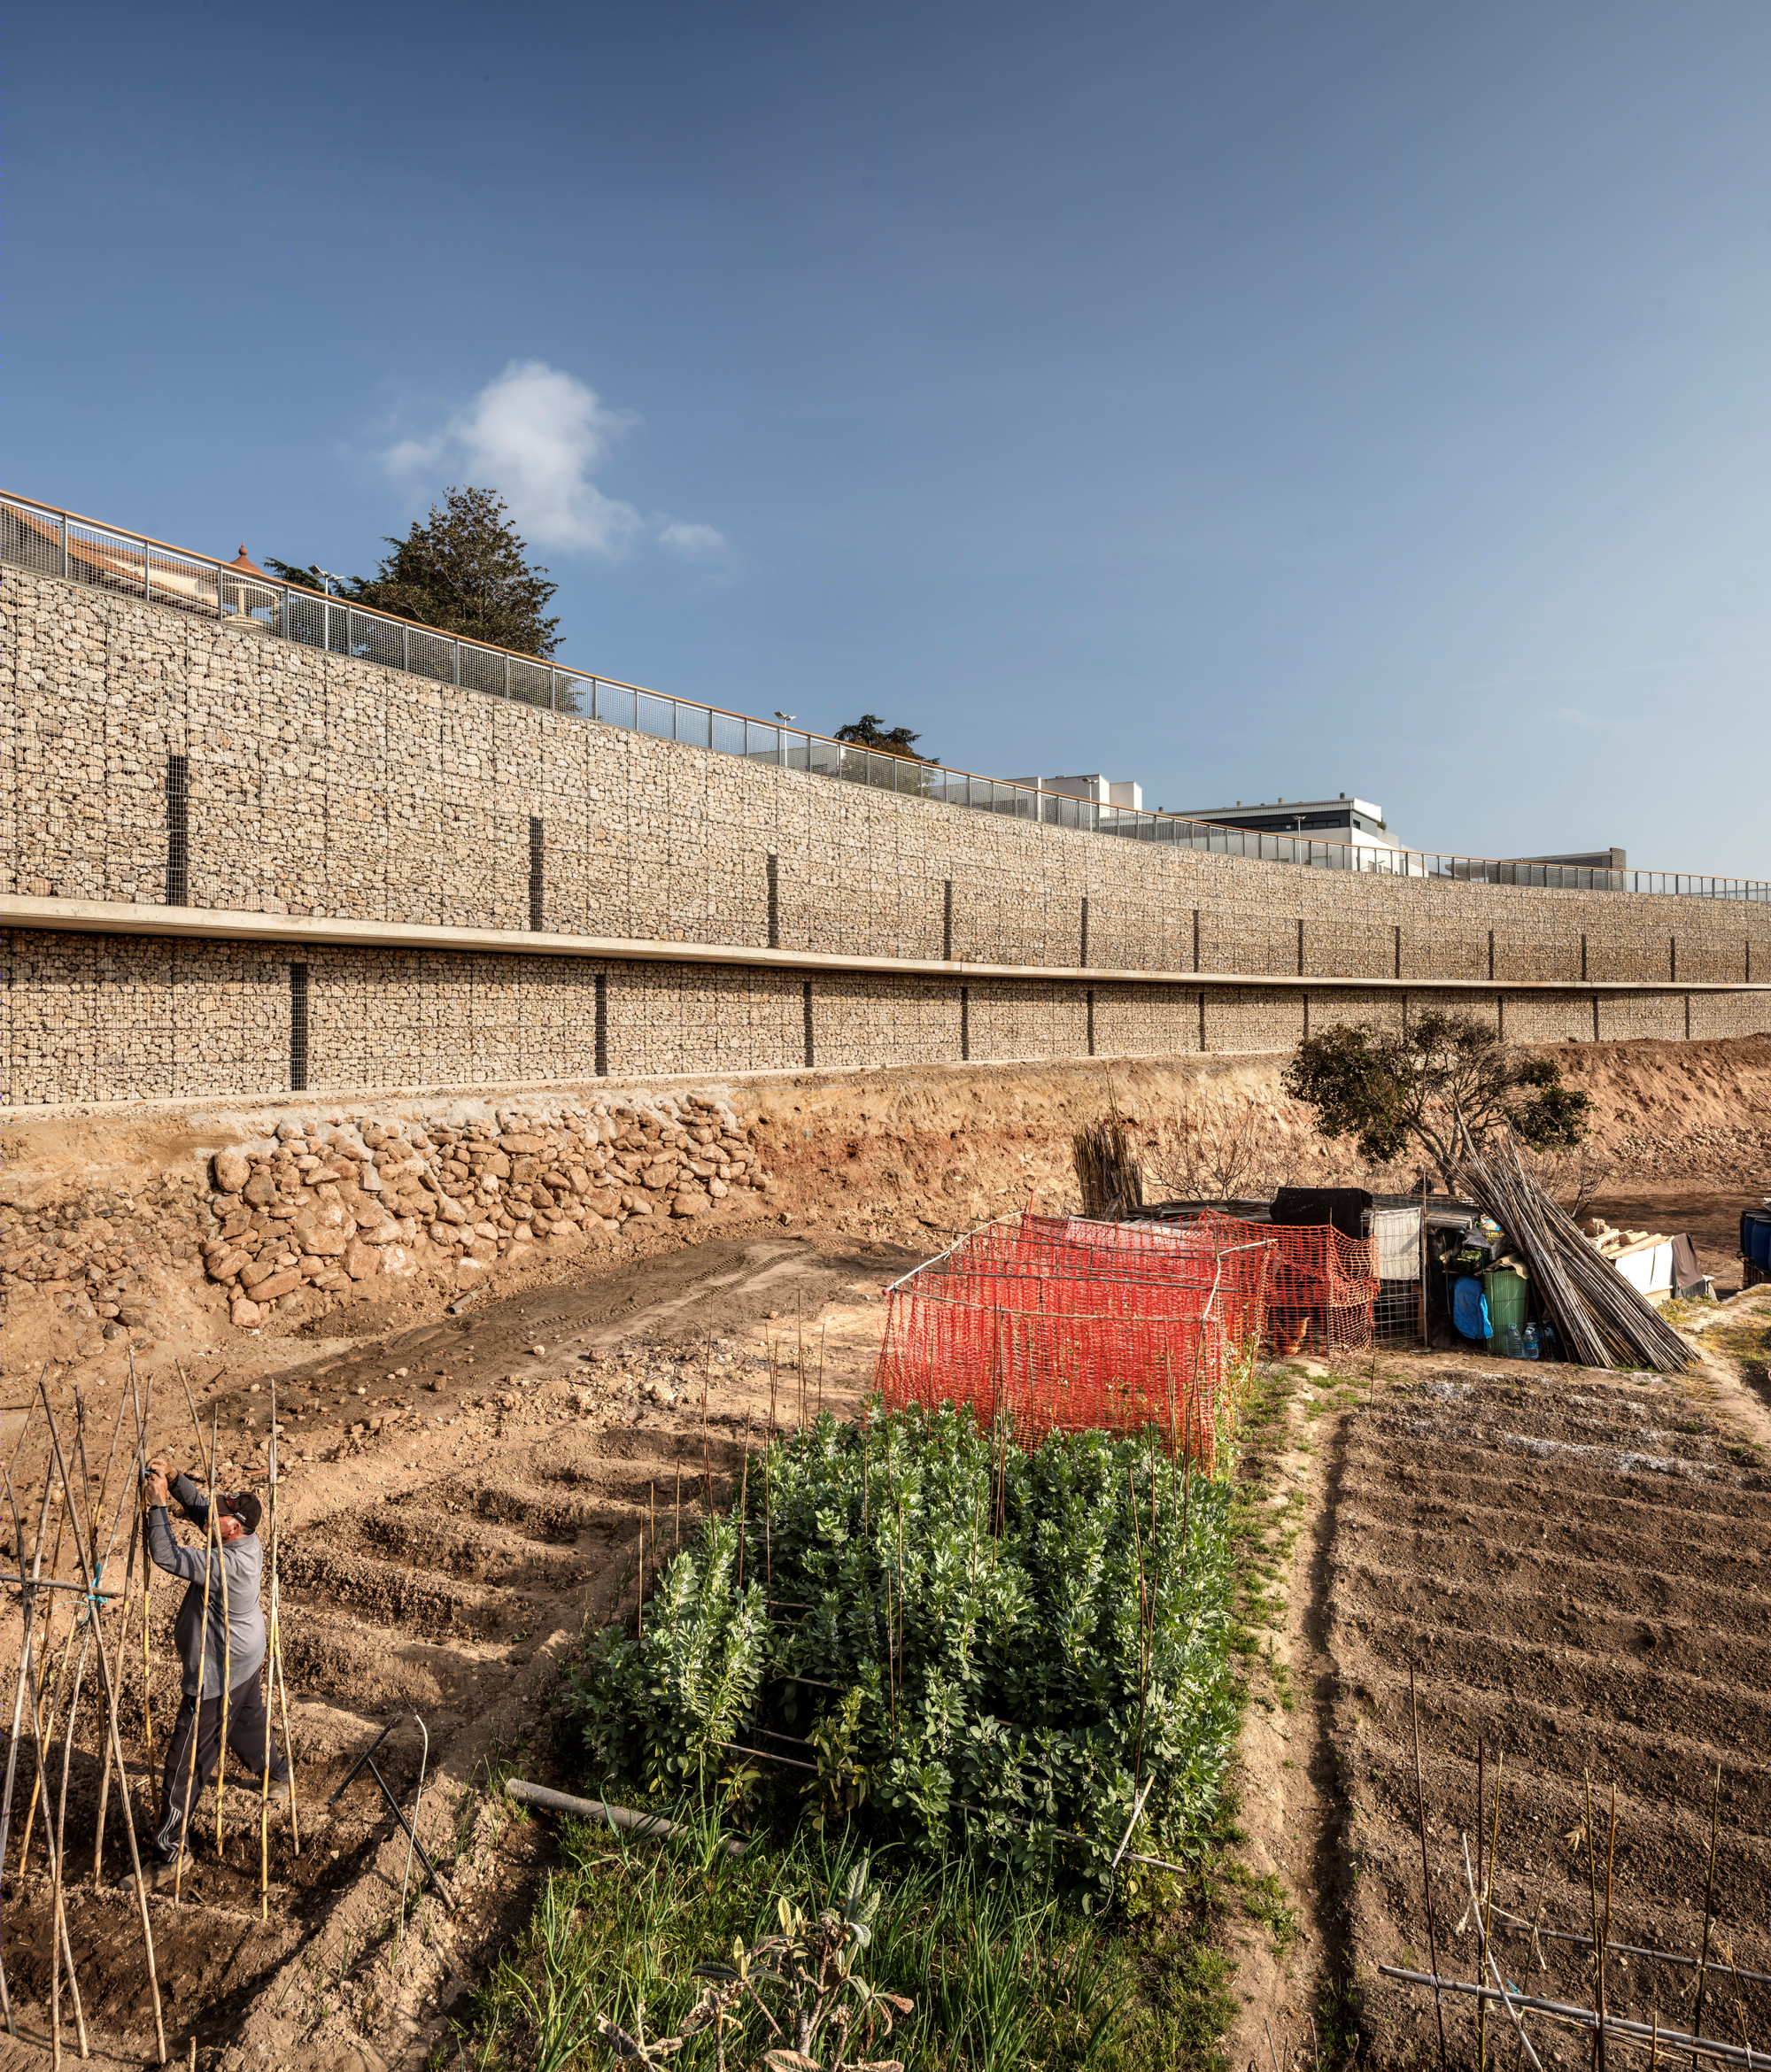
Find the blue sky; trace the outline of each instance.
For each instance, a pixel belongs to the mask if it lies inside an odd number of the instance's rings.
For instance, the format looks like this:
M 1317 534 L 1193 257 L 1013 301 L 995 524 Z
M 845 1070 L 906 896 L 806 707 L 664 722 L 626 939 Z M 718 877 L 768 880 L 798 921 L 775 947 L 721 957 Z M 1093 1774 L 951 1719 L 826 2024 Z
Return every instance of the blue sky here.
M 1771 877 L 1759 741 L 1771 691 L 1771 12 L 1759 4 L 1071 5 L 656 5 L 25 9 L 10 20 L 0 91 L 0 483 L 189 545 L 362 571 L 450 480 L 502 489 L 559 583 L 565 661 L 746 711 L 788 710 L 824 731 L 870 708 L 950 763 L 993 773 L 1102 769 L 1168 807 L 1357 791 L 1414 845 L 1502 855 L 1619 842 L 1643 866 Z

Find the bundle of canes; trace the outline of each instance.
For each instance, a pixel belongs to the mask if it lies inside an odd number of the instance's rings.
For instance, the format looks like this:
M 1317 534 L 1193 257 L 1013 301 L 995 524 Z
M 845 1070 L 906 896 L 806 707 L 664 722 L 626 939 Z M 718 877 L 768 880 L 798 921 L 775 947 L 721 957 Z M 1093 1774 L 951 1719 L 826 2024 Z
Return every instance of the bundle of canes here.
M 120 1502 L 112 1514 L 109 1541 L 102 1558 L 97 1555 L 97 1538 L 112 1462 L 108 1460 L 97 1511 L 89 1511 L 84 1527 L 84 1540 L 93 1557 L 89 1570 L 83 1558 L 81 1564 L 86 1591 L 85 1614 L 81 1621 L 81 1639 L 63 1732 L 62 1766 L 55 1821 L 52 1882 L 53 1904 L 58 1917 L 63 1910 L 66 1856 L 66 1821 L 73 1746 L 84 1676 L 92 1641 L 97 1635 L 104 1601 L 98 1594 L 104 1566 L 112 1555 L 123 1507 Z M 84 1439 L 84 1416 L 77 1391 L 75 1450 L 80 1467 L 79 1486 L 82 1494 L 90 1488 Z M 52 1940 L 52 2025 L 58 2029 L 59 2007 L 56 1983 L 59 1947 Z M 127 1403 L 120 1400 L 112 1449 L 112 1462 Z M 81 1542 L 82 1527 L 77 1513 L 72 1519 L 77 1551 Z M 80 2022 L 82 2056 L 88 2055 L 83 2021 Z M 70 1514 L 74 1512 L 74 1493 L 69 1488 L 67 1497 Z M 45 1805 L 45 1838 L 49 1834 L 49 1814 Z M 108 1783 L 108 1759 L 102 1767 Z M 76 1989 L 75 2016 L 81 2013 Z M 74 1984 L 70 1963 L 70 1986 Z
M 130 1602 L 138 1547 L 142 1558 L 143 1704 L 145 1742 L 144 1761 L 151 1809 L 159 1813 L 152 1752 L 151 1661 L 148 1627 L 150 1614 L 152 1566 L 147 1547 L 146 1430 L 152 1406 L 152 1380 L 149 1378 L 144 1402 L 137 1387 L 132 1350 L 129 1356 L 129 1398 L 135 1431 L 135 1483 L 136 1503 L 120 1597 L 122 1607 L 119 1633 L 119 1674 L 125 1677 Z M 94 1850 L 94 1889 L 103 1883 L 103 1859 L 111 1774 L 108 1761 L 102 1768 Z
M 125 1811 L 124 1826 L 128 1841 L 153 2006 L 159 2064 L 167 2063 L 166 2037 L 144 1879 L 142 1875 L 119 1725 L 117 1685 L 111 1674 L 109 1656 L 102 1625 L 96 1619 L 90 1623 L 106 1705 L 107 1758 L 114 1765 Z M 68 1470 L 45 1382 L 40 1380 L 39 1391 L 46 1416 L 55 1465 L 70 1514 L 75 1510 Z M 96 1606 L 97 1599 L 96 1573 L 74 1516 L 74 1551 L 88 1603 Z
M 1588 1367 L 1605 1367 L 1616 1359 L 1665 1373 L 1683 1373 L 1693 1362 L 1691 1349 L 1612 1263 L 1597 1251 L 1570 1218 L 1525 1171 L 1516 1143 L 1509 1140 L 1489 1157 L 1472 1152 L 1459 1164 L 1458 1177 L 1463 1191 L 1509 1233 L 1523 1254 L 1571 1353 Z
M 23 1575 L 24 1538 L 16 1496 L 9 1468 L 4 1474 L 6 1494 L 13 1519 L 23 1595 L 23 1625 L 12 1727 L 3 1796 L 0 1799 L 0 1873 L 4 1875 L 26 1692 L 32 1680 L 34 1627 L 36 1593 L 42 1580 L 43 1550 L 54 1480 L 46 1475 L 35 1541 L 31 1575 Z M 16 2037 L 17 2030 L 4 1975 L 4 1961 L 0 1961 L 0 2002 L 10 2034 Z M 59 1932 L 59 1948 L 66 1959 L 71 1980 L 74 1969 L 65 1919 L 58 1916 L 51 1933 Z M 38 1774 L 42 1774 L 43 1764 L 41 1733 L 34 1705 L 32 1716 L 35 1760 Z M 78 2006 L 77 1985 L 73 1993 Z

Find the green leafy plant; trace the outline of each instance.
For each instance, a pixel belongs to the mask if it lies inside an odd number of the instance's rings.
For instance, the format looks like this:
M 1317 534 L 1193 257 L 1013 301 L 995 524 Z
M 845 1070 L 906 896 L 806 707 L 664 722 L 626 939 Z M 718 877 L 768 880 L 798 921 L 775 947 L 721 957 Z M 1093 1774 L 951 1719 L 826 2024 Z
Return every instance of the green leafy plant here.
M 817 1825 L 851 1822 L 878 1841 L 914 1840 L 939 1855 L 968 1836 L 1015 1870 L 1110 1890 L 1122 1850 L 1183 1862 L 1213 1804 L 1235 1727 L 1238 1700 L 1227 1664 L 1234 1576 L 1228 1488 L 1166 1457 L 1155 1438 L 1056 1434 L 1031 1454 L 948 1407 L 817 1422 L 772 1446 L 764 1472 L 748 1474 L 749 1515 L 713 1524 L 667 1571 L 646 1606 L 643 1642 L 617 1630 L 599 1635 L 571 1682 L 590 1769 L 599 1782 L 667 1794 L 720 1781 L 754 1731 L 806 1738 L 816 1758 L 809 1806 Z M 735 1583 L 741 1535 L 745 1591 Z M 783 1798 L 800 1788 L 777 1771 Z

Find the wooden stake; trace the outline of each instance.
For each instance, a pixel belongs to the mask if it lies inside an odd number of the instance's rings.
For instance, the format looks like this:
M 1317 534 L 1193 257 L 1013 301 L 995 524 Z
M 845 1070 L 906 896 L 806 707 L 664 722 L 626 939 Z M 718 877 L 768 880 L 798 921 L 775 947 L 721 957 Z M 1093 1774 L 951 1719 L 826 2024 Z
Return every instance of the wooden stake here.
M 643 1607 L 645 1580 L 644 1566 L 645 1560 L 645 1535 L 643 1526 L 638 1537 L 638 1566 L 637 1642 L 643 1641 Z
M 1410 1695 L 1417 1792 L 1417 1813 L 1432 1971 L 1436 1981 L 1440 1974 L 1436 1952 L 1436 1929 L 1427 1845 L 1427 1831 L 1424 1810 L 1424 1794 L 1414 1666 L 1410 1664 Z M 1442 2072 L 1450 2072 L 1444 2029 L 1442 1994 L 1435 1982 L 1435 1999 Z
M 1596 2006 L 1599 2022 L 1597 2033 L 1600 2043 L 1600 2062 L 1602 2068 L 1607 2061 L 1605 2044 L 1606 1986 L 1606 1959 L 1612 1915 L 1612 1883 L 1616 1828 L 1616 1787 L 1614 1783 L 1612 1790 L 1604 1922 L 1600 1943 L 1600 1955 Z
M 744 1586 L 744 1565 L 746 1544 L 747 1535 L 747 1484 L 748 1454 L 746 1433 L 739 1507 L 737 1585 L 740 1596 Z
M 1478 1796 L 1475 1830 L 1477 1837 L 1477 1865 L 1481 1867 L 1482 1831 L 1487 1821 L 1485 1786 L 1485 1739 L 1479 1732 L 1478 1747 Z M 1478 2051 L 1476 2072 L 1487 2072 L 1486 2046 L 1487 2001 L 1482 1999 L 1478 2006 Z
M 130 1805 L 119 1727 L 117 1687 L 112 1676 L 102 1626 L 95 1624 L 94 1635 L 106 1704 L 109 1740 L 123 1798 L 123 1822 L 130 1851 L 154 2014 L 159 2063 L 166 2063 L 166 2047 L 152 1935 L 144 1882 L 141 1874 L 133 1810 Z M 69 1479 L 46 1388 L 40 1383 L 57 1467 L 66 1493 Z M 75 1551 L 89 1595 L 95 1589 L 93 1576 L 76 1534 Z
M 1602 1991 L 1605 1955 L 1598 1907 L 1595 1836 L 1593 1825 L 1591 1777 L 1589 1769 L 1584 1774 L 1585 1829 L 1589 1846 L 1591 1927 L 1593 1944 L 1593 1991 L 1597 2017 L 1591 2047 L 1592 2061 L 1599 2072 L 1604 2072 L 1605 2051 Z
M 53 1481 L 47 1475 L 34 1547 L 32 1576 L 24 1591 L 22 1634 L 12 1730 L 9 1743 L 4 1795 L 0 1804 L 0 1877 L 4 1873 L 25 1696 L 32 1666 L 32 1636 L 35 1599 L 35 1585 L 41 1574 L 43 1540 Z M 19 1571 L 23 1574 L 24 1535 L 10 1472 L 6 1475 L 6 1492 L 13 1517 Z M 16 2037 L 17 2032 L 5 1983 L 4 1963 L 0 1963 L 0 2003 L 4 2006 L 9 2033 Z
M 296 1763 L 289 1722 L 286 1678 L 281 1655 L 279 1550 L 279 1496 L 280 1478 L 277 1469 L 274 1434 L 270 1487 L 270 1559 L 271 1575 L 268 1651 L 279 1700 L 285 1759 L 289 1773 L 290 1798 L 289 1803 L 292 1852 L 298 1858 L 301 1849 L 298 1819 Z
M 211 1556 L 215 1542 L 214 1463 L 213 1456 L 208 1464 L 208 1495 L 205 1519 L 205 1574 L 200 1631 L 201 1642 L 185 1792 L 175 1864 L 174 1898 L 175 1906 L 182 1897 L 182 1867 L 189 1852 L 189 1832 L 192 1823 L 196 1770 L 208 1637 L 207 1619 L 213 1566 Z M 194 1421 L 197 1414 L 186 1382 L 185 1391 Z M 197 1432 L 201 1454 L 200 1424 Z
M 1707 1962 L 1712 1932 L 1713 1887 L 1718 1839 L 1720 1767 L 1718 1763 L 1713 1790 L 1712 1830 L 1708 1858 L 1704 1926 L 1701 1953 L 1698 1968 L 1697 1997 L 1691 2028 L 1693 2036 L 1702 2035 L 1702 2019 L 1707 1983 Z M 1695 2071 L 1698 2055 L 1693 2052 L 1692 2063 Z
M 261 1781 L 260 1843 L 261 1848 L 261 1920 L 267 1920 L 268 1904 L 268 1818 L 270 1771 L 269 1754 L 271 1737 L 270 1711 L 267 1705 Z M 275 1384 L 274 1377 L 270 1384 L 270 1429 L 267 1458 L 271 1490 L 275 1488 L 277 1428 Z M 275 1670 L 267 1664 L 266 1675 L 274 1684 Z
M 218 1859 L 223 1856 L 222 1808 L 228 1757 L 228 1736 L 229 1688 L 231 1674 L 230 1610 L 226 1550 L 218 1517 L 215 1522 L 215 1538 L 222 1598 L 222 1681 L 219 1728 L 218 1758 L 215 1782 L 216 1845 Z M 219 1457 L 219 1410 L 213 1412 L 211 1451 L 213 1491 L 213 1467 Z M 212 1492 L 212 1510 L 215 1500 Z

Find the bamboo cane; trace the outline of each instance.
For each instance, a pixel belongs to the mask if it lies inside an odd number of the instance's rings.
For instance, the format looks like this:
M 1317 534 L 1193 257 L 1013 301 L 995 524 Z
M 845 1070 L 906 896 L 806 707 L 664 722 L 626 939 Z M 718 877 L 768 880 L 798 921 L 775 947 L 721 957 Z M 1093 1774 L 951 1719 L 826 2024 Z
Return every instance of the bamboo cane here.
M 267 1705 L 262 1759 L 260 1825 L 260 1874 L 261 1920 L 268 1919 L 268 1845 L 271 1720 Z M 270 1492 L 275 1491 L 276 1471 L 277 1423 L 275 1378 L 270 1383 L 270 1433 L 267 1457 Z M 268 1683 L 275 1689 L 275 1667 L 268 1660 L 265 1670 Z
M 163 1813 L 153 1752 L 151 1631 L 152 1581 L 155 1564 L 148 1546 L 149 1511 L 146 1486 L 146 1435 L 151 1413 L 152 1382 L 150 1379 L 145 1401 L 136 1401 L 137 1463 L 143 1541 L 142 1665 L 144 1728 L 144 1757 L 151 1804 L 157 1821 Z
M 25 1697 L 31 1666 L 36 1581 L 41 1573 L 43 1542 L 46 1524 L 51 1483 L 46 1475 L 43 1499 L 36 1531 L 32 1576 L 23 1593 L 21 1643 L 3 1797 L 0 1797 L 0 1878 L 4 1874 Z M 5 1474 L 6 1495 L 12 1515 L 21 1576 L 23 1573 L 24 1535 L 10 1470 Z M 9 2034 L 16 2037 L 17 2031 L 4 1979 L 4 1960 L 0 1958 L 0 2005 L 4 2006 Z M 4 1915 L 0 1915 L 0 1929 L 4 1929 Z
M 160 2064 L 166 2063 L 166 2047 L 151 1921 L 137 1848 L 133 1812 L 129 1805 L 118 1717 L 118 1693 L 112 1675 L 102 1627 L 96 1627 L 94 1632 L 101 1678 L 105 1695 L 110 1746 L 125 1799 L 125 1829 L 129 1844 L 155 2020 Z M 68 1477 L 56 1423 L 49 1403 L 46 1388 L 42 1390 L 56 1466 L 66 1491 Z M 95 1587 L 77 1534 L 75 1550 L 89 1593 Z
M 52 1918 L 59 1924 L 65 1918 L 64 1902 L 66 1805 L 73 1736 L 85 1667 L 90 1643 L 90 1621 L 97 1605 L 88 1604 L 88 1631 L 83 1638 L 74 1671 L 64 1733 L 62 1768 L 55 1822 L 51 1881 Z M 60 2047 L 59 1945 L 52 1937 L 51 1991 L 53 2046 L 56 2061 L 59 2062 Z M 90 2055 L 71 1960 L 68 1971 L 80 2037 L 80 2056 Z M 46 1843 L 50 1838 L 50 1826 L 46 1805 L 44 1826 Z
M 51 1899 L 51 2032 L 53 2065 L 59 2067 L 61 2056 L 60 1959 L 67 1940 L 64 1897 L 65 1827 L 66 1789 L 78 1700 L 89 1645 L 83 1643 L 75 1669 L 63 1743 L 63 1774 L 58 1820 L 52 1836 L 46 1790 L 44 1796 L 44 1842 L 50 1857 Z M 76 1974 L 70 1947 L 67 1959 L 68 1986 L 74 2011 L 81 2059 L 90 2055 Z M 80 1540 L 80 1522 L 73 1488 L 64 1473 L 65 1522 L 72 1522 L 77 1551 Z M 87 1486 L 83 1442 L 84 1413 L 82 1398 L 75 1390 L 76 1443 L 80 1450 L 82 1489 Z M 39 1776 L 46 1776 L 42 1736 L 38 1743 Z M 79 1627 L 70 1625 L 68 1649 Z M 70 1616 L 78 1619 L 77 1607 Z
M 34 1731 L 40 1738 L 45 1731 L 44 1699 L 50 1689 L 49 1680 L 52 1665 L 57 1681 L 49 1717 L 50 1732 L 58 1705 L 62 1671 L 67 1649 L 65 1643 L 60 1658 L 54 1656 L 52 1646 L 57 1596 L 51 1592 L 42 1637 L 42 1670 L 34 1696 Z M 28 1865 L 31 1840 L 43 1780 L 40 1773 L 34 1776 L 22 1835 L 19 1861 L 21 1874 Z M 66 1520 L 65 1509 L 58 1513 L 56 1539 L 50 1559 L 50 1578 L 58 1577 Z M 53 1492 L 53 1479 L 49 1479 L 46 1487 Z
M 66 1793 L 81 1686 L 88 1649 L 83 1643 L 75 1667 L 63 1738 L 63 1772 L 58 1819 L 51 1839 L 48 1774 L 41 1765 L 34 1788 L 32 1812 L 37 1802 L 37 1785 L 42 1787 L 44 1813 L 44 1844 L 50 1858 L 52 1923 L 60 1924 L 64 1919 L 62 1865 L 65 1852 Z M 57 1675 L 56 1691 L 44 1738 L 52 1743 L 66 1663 L 80 1629 L 80 1612 L 77 1605 L 71 1609 L 71 1625 Z M 51 2003 L 53 2053 L 58 2066 L 60 2059 L 60 2029 L 59 1942 L 51 1931 Z M 74 1390 L 76 1437 L 81 1457 L 81 1488 L 87 1488 L 83 1453 L 84 1405 L 79 1389 Z M 67 1508 L 63 1522 L 73 1512 L 74 1500 L 71 1488 L 64 1491 Z M 79 2007 L 77 1986 L 73 1983 L 73 1967 L 70 1960 L 69 1976 L 77 2012 Z M 81 2057 L 87 2055 L 82 2019 L 81 2025 Z M 78 1515 L 72 1516 L 76 1539 L 80 1529 Z
M 1439 1973 L 1436 1952 L 1436 1927 L 1428 1864 L 1418 1712 L 1413 1664 L 1410 1665 L 1410 1695 L 1417 1792 L 1417 1813 L 1423 1875 L 1423 1884 L 1432 1968 L 1436 1982 Z M 1435 1983 L 1435 1997 L 1437 2021 L 1441 2072 L 1449 2072 L 1442 1998 Z
M 229 1589 L 227 1565 L 226 1543 L 221 1538 L 219 1517 L 215 1527 L 217 1558 L 221 1587 L 222 1633 L 222 1673 L 215 1795 L 216 1844 L 218 1859 L 223 1852 L 222 1810 L 228 1756 L 228 1720 L 231 1669 Z M 211 1456 L 212 1466 L 219 1453 L 219 1411 L 213 1412 Z M 214 1504 L 212 1473 L 212 1510 Z
M 1702 2018 L 1707 1983 L 1707 1968 L 1713 1912 L 1713 1890 L 1718 1838 L 1720 1767 L 1718 1763 L 1713 1790 L 1712 1831 L 1709 1848 L 1702 1948 L 1698 1967 L 1696 2002 L 1692 2021 L 1692 2035 L 1702 2034 Z M 1694 2052 L 1691 2062 L 1695 2070 L 1698 2056 Z
M 214 1462 L 212 1455 L 208 1464 L 208 1491 L 205 1518 L 205 1568 L 198 1666 L 185 1790 L 174 1873 L 174 1905 L 181 1899 L 182 1870 L 189 1850 L 189 1834 L 191 1824 L 202 1702 L 208 1643 L 208 1609 L 213 1570 L 212 1550 L 215 1542 Z M 190 1402 L 188 1383 L 184 1384 L 187 1401 Z M 202 1434 L 198 1426 L 199 1450 Z M 189 1404 L 195 1420 L 194 1403 Z
M 97 1528 L 104 1517 L 127 1402 L 120 1394 L 118 1417 L 101 1486 L 97 1510 L 89 1520 L 89 1542 L 96 1553 Z M 94 1874 L 95 1891 L 102 1883 L 103 1843 L 108 1802 L 110 1768 L 107 1756 L 100 1761 L 100 1790 L 97 1817 L 95 1828 Z M 112 1527 L 103 1561 L 97 1564 L 95 1573 L 95 1592 L 102 1582 L 104 1567 L 111 1559 L 123 1509 L 120 1499 L 112 1516 Z M 95 1601 L 89 1608 L 89 1619 L 97 1619 L 104 1607 Z M 125 1620 L 127 1617 L 128 1574 L 126 1571 L 123 1597 Z M 86 1468 L 82 1446 L 81 1468 L 83 1482 Z M 133 1563 L 134 1536 L 132 1533 L 130 1559 Z
M 289 1722 L 286 1678 L 281 1656 L 279 1551 L 279 1497 L 280 1478 L 277 1469 L 274 1429 L 270 1487 L 270 1555 L 271 1580 L 268 1649 L 279 1700 L 285 1759 L 289 1772 L 289 1804 L 292 1852 L 298 1858 L 300 1852 L 296 1767 Z

